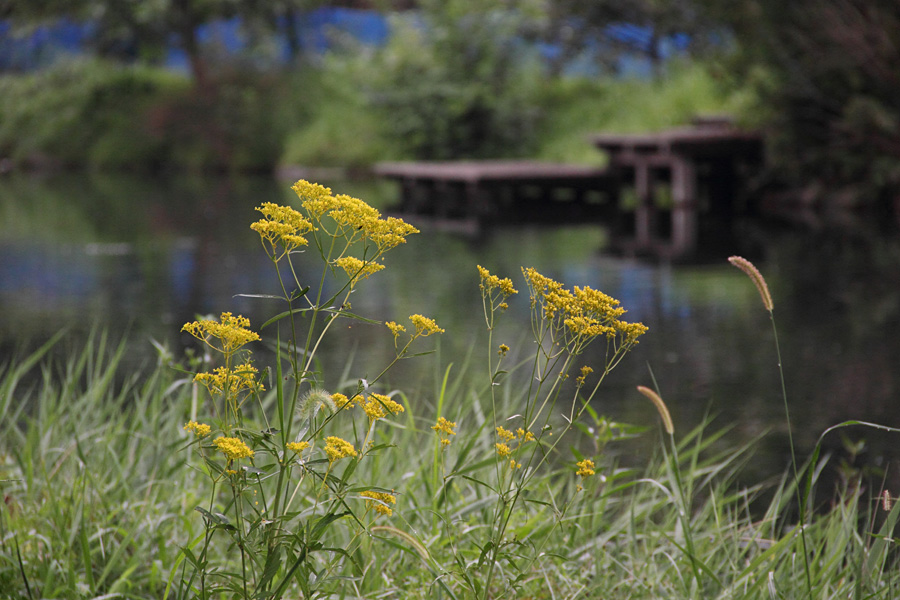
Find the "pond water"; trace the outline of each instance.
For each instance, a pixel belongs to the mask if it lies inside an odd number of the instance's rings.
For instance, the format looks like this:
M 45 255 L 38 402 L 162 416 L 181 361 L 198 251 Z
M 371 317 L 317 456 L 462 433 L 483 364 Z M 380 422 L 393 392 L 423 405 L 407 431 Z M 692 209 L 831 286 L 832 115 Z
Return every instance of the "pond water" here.
M 372 277 L 353 298 L 353 311 L 374 319 L 399 321 L 416 312 L 434 317 L 445 330 L 435 354 L 402 363 L 389 382 L 425 403 L 434 401 L 436 383 L 446 367 L 478 369 L 485 349 L 476 263 L 524 287 L 519 268 L 529 266 L 568 285 L 590 285 L 621 300 L 630 320 L 641 320 L 651 329 L 603 387 L 595 408 L 612 420 L 651 427 L 648 444 L 654 443 L 658 418 L 651 404 L 634 391 L 635 385 L 651 385 L 651 368 L 681 434 L 711 418 L 714 428 L 730 426 L 727 442 L 735 446 L 762 436 L 747 470 L 748 481 L 783 473 L 789 454 L 771 322 L 751 282 L 720 255 L 702 264 L 676 266 L 618 258 L 603 253 L 605 235 L 600 226 L 500 228 L 474 238 L 429 228 L 387 256 L 388 269 Z M 151 338 L 179 352 L 192 341 L 178 330 L 198 314 L 241 313 L 257 326 L 284 307 L 234 295 L 278 292 L 273 270 L 250 227 L 260 202 L 291 202 L 290 182 L 259 178 L 203 179 L 68 174 L 41 178 L 14 175 L 0 180 L 0 364 L 67 327 L 70 332 L 61 348 L 76 348 L 93 327 L 130 339 L 128 365 L 151 364 L 155 356 Z M 795 435 L 801 457 L 806 457 L 824 428 L 851 418 L 900 427 L 900 252 L 894 243 L 771 230 L 764 234 L 765 255 L 753 257 L 772 289 Z M 324 361 L 339 366 L 325 383 L 335 387 L 343 365 L 352 362 L 352 377 L 366 376 L 390 358 L 393 344 L 383 327 L 352 323 L 324 351 Z M 828 473 L 840 478 L 842 462 L 855 460 L 845 446 L 861 439 L 867 443 L 854 464 L 884 469 L 891 483 L 899 451 L 896 437 L 861 429 L 847 429 L 846 445 L 836 433 L 825 444 L 834 454 Z M 526 345 L 529 325 L 526 293 L 514 300 L 496 337 L 516 349 Z M 338 193 L 351 193 L 383 209 L 393 201 L 396 189 L 382 182 L 324 181 Z M 300 274 L 318 272 L 313 262 L 302 260 Z

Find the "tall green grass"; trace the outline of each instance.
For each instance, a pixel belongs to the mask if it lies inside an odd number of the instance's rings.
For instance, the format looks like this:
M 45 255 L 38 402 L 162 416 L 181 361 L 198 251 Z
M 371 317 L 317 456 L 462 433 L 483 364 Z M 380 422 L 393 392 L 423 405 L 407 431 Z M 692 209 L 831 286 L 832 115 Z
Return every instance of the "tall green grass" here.
M 51 358 L 58 336 L 33 353 L 0 365 L 0 593 L 12 598 L 599 598 L 892 598 L 900 579 L 893 535 L 900 510 L 890 492 L 865 494 L 859 485 L 833 491 L 829 504 L 813 505 L 821 474 L 830 467 L 817 448 L 807 462 L 799 457 L 779 481 L 746 486 L 737 483 L 755 445 L 721 450 L 729 432 L 701 422 L 689 431 L 674 430 L 658 390 L 635 389 L 634 401 L 645 403 L 650 424 L 655 403 L 664 424 L 657 432 L 608 422 L 589 405 L 591 395 L 628 348 L 613 345 L 605 367 L 565 380 L 578 355 L 552 309 L 564 310 L 565 288 L 530 271 L 524 273 L 534 301 L 535 348 L 506 348 L 491 337 L 495 318 L 501 318 L 513 283 L 480 269 L 488 347 L 458 366 L 435 363 L 435 388 L 425 397 L 408 397 L 401 388 L 380 388 L 379 376 L 359 379 L 348 362 L 335 388 L 346 401 L 316 388 L 324 366 L 314 359 L 318 341 L 338 318 L 354 318 L 343 295 L 360 283 L 365 261 L 348 271 L 346 285 L 328 299 L 284 279 L 287 310 L 271 320 L 286 334 L 269 334 L 275 361 L 250 387 L 229 387 L 254 371 L 238 362 L 239 347 L 225 348 L 225 385 L 207 392 L 209 356 L 179 363 L 161 347 L 158 363 L 137 372 L 125 365 L 128 342 L 114 344 L 99 332 L 68 359 Z M 184 328 L 205 341 L 252 340 L 244 324 L 225 313 L 220 322 L 201 320 Z M 659 436 L 657 451 L 638 468 L 619 465 L 609 449 L 638 434 Z M 308 204 L 322 233 L 307 232 L 316 248 L 331 253 L 331 239 L 357 236 L 355 225 L 340 235 Z M 396 323 L 386 329 L 397 341 L 397 360 L 435 360 L 407 352 L 424 320 L 411 318 L 417 332 L 404 335 Z M 321 188 L 300 181 L 295 188 L 308 202 L 326 197 L 337 207 L 363 209 L 354 198 L 345 205 Z M 295 214 L 268 205 L 256 230 L 286 233 L 265 221 L 300 223 Z M 349 440 L 358 455 L 324 453 L 326 434 Z M 214 438 L 237 438 L 255 456 L 225 454 Z M 290 260 L 272 244 L 272 261 Z M 328 253 L 322 279 L 334 275 Z M 208 421 L 215 434 L 208 437 L 197 421 Z M 360 226 L 378 228 L 365 218 Z
M 3 366 L 1 386 L 3 418 L 0 434 L 3 503 L 0 524 L 0 596 L 11 598 L 162 598 L 171 566 L 185 541 L 199 532 L 190 508 L 202 500 L 197 477 L 185 472 L 180 425 L 188 415 L 191 399 L 190 386 L 179 385 L 168 365 L 152 365 L 140 373 L 121 373 L 118 360 L 126 346 L 108 347 L 98 335 L 77 355 L 62 363 L 44 361 L 46 349 Z M 773 484 L 735 485 L 742 466 L 753 457 L 753 446 L 717 451 L 728 430 L 712 430 L 704 422 L 691 431 L 675 433 L 676 461 L 660 435 L 660 449 L 639 471 L 603 463 L 601 480 L 586 486 L 581 505 L 557 525 L 557 538 L 519 582 L 521 598 L 793 598 L 805 595 L 805 578 L 796 525 L 795 484 L 789 474 Z M 395 452 L 377 466 L 385 478 L 403 483 L 395 489 L 402 500 L 424 490 L 427 503 L 399 508 L 400 521 L 373 531 L 369 546 L 360 554 L 360 569 L 333 592 L 339 597 L 449 598 L 438 582 L 455 566 L 451 560 L 458 536 L 485 523 L 484 491 L 457 479 L 460 494 L 437 495 L 433 458 L 422 452 Z M 893 538 L 899 509 L 895 503 L 887 512 L 876 499 L 857 490 L 837 490 L 831 503 L 817 508 L 806 527 L 815 598 L 896 598 L 900 575 Z M 451 415 L 471 414 L 476 425 L 486 412 L 470 370 L 451 365 L 439 380 L 434 399 Z M 435 407 L 409 402 L 410 411 L 391 432 L 398 447 L 410 447 L 416 428 L 425 428 Z M 553 512 L 554 507 L 527 503 L 514 529 L 524 544 Z M 679 486 L 686 492 L 694 547 L 688 556 L 678 494 Z M 558 494 L 572 491 L 573 482 L 558 471 L 540 481 Z M 490 443 L 486 427 L 481 434 L 453 442 L 469 450 Z M 820 460 L 813 472 L 813 484 L 828 465 Z M 699 582 L 689 564 L 699 565 Z M 407 530 L 415 535 L 415 544 L 403 535 Z

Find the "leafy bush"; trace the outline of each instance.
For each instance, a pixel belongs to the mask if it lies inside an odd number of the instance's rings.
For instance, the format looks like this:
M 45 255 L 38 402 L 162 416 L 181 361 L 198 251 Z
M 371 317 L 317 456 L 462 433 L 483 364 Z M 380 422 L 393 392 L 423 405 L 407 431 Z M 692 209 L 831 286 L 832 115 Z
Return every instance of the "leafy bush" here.
M 374 56 L 367 86 L 370 99 L 384 117 L 389 135 L 401 141 L 414 157 L 421 159 L 444 159 L 527 155 L 535 148 L 537 124 L 542 114 L 539 89 L 543 82 L 534 47 L 527 45 L 518 33 L 527 25 L 527 18 L 519 13 L 490 6 L 470 11 L 460 10 L 459 2 L 426 3 L 419 20 L 397 17 L 393 23 L 392 36 L 388 45 Z

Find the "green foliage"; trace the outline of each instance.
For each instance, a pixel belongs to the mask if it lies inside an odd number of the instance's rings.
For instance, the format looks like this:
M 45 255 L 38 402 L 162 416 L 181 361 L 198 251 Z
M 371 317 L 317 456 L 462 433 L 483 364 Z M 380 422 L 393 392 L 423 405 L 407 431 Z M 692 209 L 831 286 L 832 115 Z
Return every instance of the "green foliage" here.
M 842 0 L 784 2 L 757 0 L 742 4 L 724 15 L 733 25 L 741 51 L 742 77 L 758 89 L 772 136 L 773 163 L 781 177 L 791 186 L 809 187 L 837 205 L 855 201 L 883 202 L 890 211 L 900 177 L 900 126 L 900 101 L 897 94 L 899 83 L 896 66 L 900 60 L 900 6 L 891 0 L 868 1 Z
M 387 135 L 400 141 L 412 156 L 421 159 L 438 159 L 519 156 L 530 154 L 536 141 L 536 126 L 542 116 L 538 90 L 544 82 L 535 48 L 525 43 L 519 34 L 529 24 L 529 18 L 518 11 L 488 5 L 462 11 L 463 2 L 427 2 L 423 8 L 420 21 L 405 17 L 395 17 L 389 45 L 367 60 L 370 75 L 366 83 L 370 100 L 383 116 Z
M 49 69 L 26 75 L 7 75 L 0 77 L 0 90 L 5 100 L 0 109 L 0 153 L 19 164 L 145 169 L 168 167 L 192 170 L 211 169 L 270 170 L 281 155 L 287 100 L 278 99 L 283 90 L 275 76 L 262 76 L 247 70 L 220 71 L 205 91 L 189 85 L 187 79 L 164 70 L 145 67 L 126 67 L 95 60 L 62 62 Z

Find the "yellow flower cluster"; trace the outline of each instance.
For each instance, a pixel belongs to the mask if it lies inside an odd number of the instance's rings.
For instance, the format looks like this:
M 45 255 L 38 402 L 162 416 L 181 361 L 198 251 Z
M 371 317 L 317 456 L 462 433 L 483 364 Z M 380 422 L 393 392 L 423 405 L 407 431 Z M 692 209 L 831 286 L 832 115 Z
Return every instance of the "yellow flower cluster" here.
M 385 411 L 395 415 L 405 411 L 403 406 L 385 395 L 374 393 L 370 393 L 367 401 L 362 405 L 365 412 L 372 422 L 387 415 Z M 360 403 L 362 398 L 358 396 Z
M 404 326 L 397 323 L 393 321 L 385 322 L 386 327 L 390 330 L 395 339 L 396 340 L 400 333 L 407 331 Z
M 261 339 L 258 334 L 248 329 L 251 321 L 239 315 L 234 317 L 229 311 L 221 314 L 219 323 L 213 320 L 201 320 L 185 324 L 182 329 L 213 348 L 228 355 L 232 354 L 241 347 L 250 342 Z M 218 340 L 219 346 L 212 340 Z
M 357 456 L 357 452 L 353 446 L 353 445 L 339 437 L 333 436 L 326 437 L 326 444 L 325 451 L 328 457 L 329 462 L 331 463 L 344 458 Z
M 346 408 L 352 408 L 353 403 L 346 395 L 339 393 L 333 393 L 331 398 L 334 403 L 337 410 L 340 410 Z
M 202 424 L 194 421 L 189 421 L 183 428 L 184 430 L 189 431 L 202 438 L 210 434 L 211 430 L 210 426 L 206 424 Z
M 408 318 L 416 328 L 416 336 L 428 336 L 437 333 L 443 333 L 446 331 L 439 327 L 434 320 L 415 313 Z
M 497 437 L 502 441 L 494 445 L 499 458 L 506 458 L 519 449 L 523 443 L 536 441 L 536 438 L 532 433 L 520 427 L 514 432 L 502 426 L 496 426 Z M 510 468 L 521 468 L 521 464 L 514 460 L 510 460 Z M 514 441 L 517 441 L 515 449 L 509 443 Z
M 310 444 L 304 440 L 300 442 L 290 442 L 286 444 L 286 448 L 294 452 L 295 454 L 300 455 L 304 449 L 308 448 Z
M 498 355 L 503 356 L 504 356 L 508 353 L 510 349 L 508 345 L 502 343 L 499 347 L 498 351 Z
M 457 426 L 457 422 L 452 422 L 443 417 L 439 417 L 436 423 L 432 428 L 440 437 L 442 447 L 448 446 L 451 442 L 449 436 L 457 434 L 454 430 Z
M 575 379 L 577 383 L 580 386 L 584 385 L 586 379 L 589 374 L 593 372 L 592 368 L 588 366 L 581 366 L 581 375 Z
M 344 270 L 350 278 L 351 282 L 351 286 L 358 282 L 362 278 L 368 278 L 369 275 L 384 269 L 384 265 L 376 262 L 365 262 L 355 257 L 349 256 L 344 256 L 333 261 L 334 265 Z
M 314 229 L 312 223 L 299 212 L 292 208 L 268 202 L 255 209 L 264 215 L 263 219 L 251 224 L 251 228 L 259 234 L 268 254 L 276 260 L 285 254 L 301 246 L 307 246 L 308 240 L 302 235 Z
M 241 439 L 234 437 L 220 437 L 214 439 L 214 443 L 221 452 L 230 460 L 234 460 L 242 458 L 252 458 L 254 453 Z
M 365 491 L 360 493 L 360 496 L 370 499 L 366 501 L 367 508 L 374 508 L 375 511 L 386 516 L 392 516 L 392 508 L 387 504 L 396 505 L 396 499 L 395 495 L 388 493 L 372 491 Z
M 647 327 L 640 323 L 629 323 L 619 319 L 627 311 L 619 306 L 619 301 L 599 291 L 594 290 L 589 287 L 574 287 L 573 291 L 567 290 L 560 283 L 542 275 L 532 268 L 523 268 L 523 273 L 531 291 L 531 306 L 536 318 L 547 322 L 552 336 L 557 340 L 561 338 L 567 349 L 573 354 L 578 354 L 594 339 L 600 336 L 619 340 L 621 349 L 626 350 L 637 343 L 637 339 L 647 331 Z
M 375 245 L 378 251 L 373 258 L 405 242 L 408 235 L 419 232 L 416 228 L 394 217 L 382 219 L 380 212 L 361 200 L 345 195 L 332 196 L 330 189 L 300 180 L 292 188 L 303 201 L 302 206 L 312 220 L 333 237 L 344 237 L 348 244 L 360 238 Z M 330 229 L 323 224 L 322 220 L 327 215 L 335 225 Z
M 585 459 L 576 463 L 578 470 L 576 474 L 584 479 L 591 476 L 595 474 L 595 465 L 591 459 Z
M 512 431 L 508 430 L 501 426 L 498 426 L 496 429 L 497 434 L 500 439 L 504 441 L 509 441 L 514 440 L 516 436 Z
M 225 394 L 229 397 L 233 397 L 243 390 L 254 390 L 260 392 L 265 391 L 263 384 L 255 379 L 258 370 L 250 364 L 246 363 L 231 369 L 220 367 L 216 368 L 213 373 L 198 373 L 193 380 L 204 385 L 209 389 L 211 394 Z
M 493 275 L 486 269 L 479 265 L 477 265 L 481 280 L 480 289 L 490 295 L 494 289 L 499 289 L 500 294 L 505 297 L 519 293 L 514 287 L 511 279 L 507 278 L 502 279 L 497 276 Z

